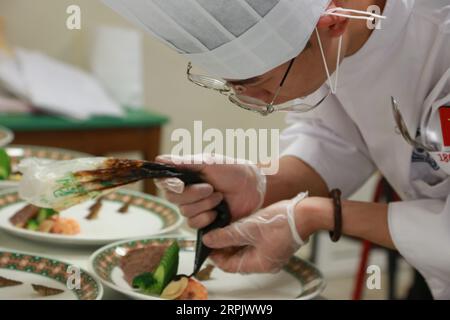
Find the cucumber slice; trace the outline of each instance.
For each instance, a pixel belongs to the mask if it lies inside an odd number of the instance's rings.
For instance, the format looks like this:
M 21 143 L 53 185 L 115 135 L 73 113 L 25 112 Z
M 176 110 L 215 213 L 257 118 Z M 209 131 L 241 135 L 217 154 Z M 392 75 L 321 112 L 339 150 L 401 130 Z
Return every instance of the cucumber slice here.
M 11 173 L 11 162 L 10 158 L 6 152 L 6 150 L 4 149 L 0 149 L 0 180 L 7 180 Z
M 176 275 L 178 270 L 179 260 L 179 251 L 180 249 L 178 243 L 175 241 L 166 251 L 161 260 L 160 265 L 163 269 L 162 277 L 159 279 L 155 273 L 155 277 L 157 280 L 162 282 L 162 287 L 161 291 L 173 280 Z

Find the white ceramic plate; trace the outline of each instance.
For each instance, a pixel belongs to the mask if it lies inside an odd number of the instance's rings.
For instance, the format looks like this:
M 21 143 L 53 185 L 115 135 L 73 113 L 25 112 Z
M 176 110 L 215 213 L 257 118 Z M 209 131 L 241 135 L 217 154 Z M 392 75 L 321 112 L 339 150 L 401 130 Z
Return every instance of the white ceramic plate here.
M 5 148 L 11 160 L 11 164 L 13 168 L 13 171 L 15 171 L 18 164 L 21 160 L 26 158 L 33 157 L 46 159 L 59 160 L 69 160 L 77 158 L 90 157 L 91 155 L 75 151 L 57 148 L 45 147 L 38 146 L 16 145 L 10 145 Z M 0 180 L 0 189 L 5 189 L 10 188 L 17 187 L 19 183 L 18 181 L 10 180 Z M 0 132 L 1 134 L 1 127 Z
M 4 127 L 0 126 L 0 148 L 3 147 L 4 147 L 13 141 L 14 137 L 14 135 L 11 130 L 8 129 Z
M 0 288 L 0 300 L 27 300 L 34 299 L 57 300 L 98 300 L 102 298 L 103 292 L 103 288 L 100 282 L 83 270 L 79 269 L 79 288 L 69 289 L 67 284 L 71 285 L 77 283 L 72 281 L 71 275 L 77 274 L 70 269 L 70 264 L 53 259 L 29 254 L 0 249 L 0 276 L 8 279 L 23 282 L 20 285 Z M 54 296 L 42 297 L 33 290 L 31 284 L 41 285 L 52 288 L 64 290 L 64 292 Z
M 301 300 L 312 299 L 320 294 L 325 286 L 325 282 L 320 271 L 306 261 L 293 257 L 285 268 L 279 274 L 265 274 L 243 275 L 225 273 L 218 269 L 214 269 L 212 273 L 212 280 L 202 282 L 207 288 L 210 300 L 289 300 L 296 299 Z M 129 250 L 153 245 L 157 243 L 171 242 L 176 239 L 180 246 L 180 261 L 178 274 L 191 274 L 194 263 L 194 255 L 195 241 L 184 238 L 175 238 L 169 236 L 165 237 L 144 238 L 125 241 L 112 244 L 98 250 L 91 256 L 89 265 L 92 271 L 102 282 L 106 286 L 135 299 L 152 300 L 161 300 L 158 298 L 140 293 L 130 287 L 123 277 L 123 272 L 120 267 L 120 262 Z
M 162 199 L 139 192 L 121 190 L 106 196 L 102 202 L 102 206 L 96 220 L 87 220 L 86 217 L 89 213 L 89 208 L 95 201 L 89 201 L 61 212 L 61 217 L 74 218 L 80 225 L 81 232 L 74 236 L 43 233 L 15 227 L 9 220 L 15 213 L 27 204 L 19 198 L 16 190 L 7 190 L 0 193 L 0 228 L 14 235 L 33 240 L 56 244 L 73 245 L 104 245 L 112 242 L 131 238 L 157 235 L 173 231 L 180 227 L 182 223 L 182 218 L 177 207 Z M 130 202 L 128 213 L 119 213 L 118 210 L 125 204 Z

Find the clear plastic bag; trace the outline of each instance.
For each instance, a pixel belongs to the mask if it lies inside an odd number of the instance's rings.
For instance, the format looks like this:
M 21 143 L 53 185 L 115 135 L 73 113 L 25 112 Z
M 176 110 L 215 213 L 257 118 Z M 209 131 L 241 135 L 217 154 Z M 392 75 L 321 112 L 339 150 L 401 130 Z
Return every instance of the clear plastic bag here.
M 32 158 L 24 160 L 19 164 L 19 171 L 24 175 L 19 185 L 19 194 L 21 198 L 34 205 L 45 208 L 50 208 L 60 211 L 90 199 L 98 198 L 114 190 L 119 187 L 145 179 L 178 178 L 189 184 L 202 182 L 200 175 L 196 172 L 164 164 L 138 160 L 103 158 L 82 158 L 64 161 L 55 161 Z
M 114 189 L 106 189 L 101 191 L 94 189 L 89 189 L 89 184 L 86 184 L 86 179 L 82 180 L 84 176 L 77 174 L 81 172 L 97 170 L 102 168 L 107 158 L 82 158 L 73 160 L 61 161 L 55 161 L 43 159 L 29 158 L 20 162 L 18 169 L 23 175 L 19 185 L 19 196 L 28 202 L 37 206 L 45 208 L 51 208 L 60 211 L 90 199 L 92 199 L 112 191 Z

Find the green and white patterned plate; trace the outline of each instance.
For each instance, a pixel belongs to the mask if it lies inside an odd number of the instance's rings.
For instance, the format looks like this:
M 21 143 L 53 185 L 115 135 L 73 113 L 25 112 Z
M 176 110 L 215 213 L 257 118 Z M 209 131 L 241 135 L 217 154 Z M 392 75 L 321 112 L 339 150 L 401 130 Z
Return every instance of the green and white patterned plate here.
M 91 155 L 75 151 L 57 148 L 45 147 L 38 146 L 18 145 L 10 145 L 5 148 L 11 160 L 12 171 L 15 172 L 18 164 L 22 159 L 33 157 L 45 159 L 58 160 L 69 160 L 77 158 L 91 157 Z M 0 189 L 4 189 L 17 187 L 20 181 L 10 179 L 8 180 L 0 180 Z
M 297 257 L 293 257 L 282 271 L 277 274 L 261 274 L 245 275 L 225 273 L 218 269 L 214 269 L 211 280 L 203 282 L 208 291 L 209 299 L 216 300 L 289 300 L 294 299 L 303 300 L 312 299 L 318 296 L 325 287 L 325 281 L 320 271 L 311 264 Z M 106 286 L 135 299 L 158 300 L 158 298 L 137 292 L 123 279 L 123 272 L 120 268 L 120 262 L 129 250 L 145 247 L 177 240 L 180 246 L 180 262 L 178 274 L 190 274 L 193 270 L 195 250 L 195 240 L 178 237 L 167 236 L 163 237 L 143 238 L 115 243 L 100 249 L 91 256 L 89 265 L 91 270 L 102 282 Z
M 104 197 L 97 219 L 93 220 L 86 219 L 90 211 L 89 207 L 93 205 L 94 201 L 86 202 L 61 212 L 61 217 L 72 218 L 78 222 L 81 230 L 79 234 L 71 236 L 44 233 L 15 227 L 9 220 L 14 214 L 27 204 L 19 198 L 16 189 L 0 192 L 0 229 L 24 238 L 56 244 L 73 245 L 103 245 L 121 240 L 139 237 L 148 237 L 174 231 L 180 227 L 183 221 L 177 207 L 162 199 L 139 192 L 126 190 L 119 190 Z M 119 209 L 128 204 L 128 213 L 120 213 Z
M 25 253 L 15 252 L 0 249 L 0 276 L 12 280 L 23 282 L 20 285 L 0 288 L 0 300 L 27 300 L 31 299 L 66 300 L 101 300 L 103 293 L 103 288 L 100 282 L 83 270 L 64 262 L 53 259 Z M 33 290 L 32 284 L 44 286 L 65 291 L 61 293 L 53 296 L 42 297 Z

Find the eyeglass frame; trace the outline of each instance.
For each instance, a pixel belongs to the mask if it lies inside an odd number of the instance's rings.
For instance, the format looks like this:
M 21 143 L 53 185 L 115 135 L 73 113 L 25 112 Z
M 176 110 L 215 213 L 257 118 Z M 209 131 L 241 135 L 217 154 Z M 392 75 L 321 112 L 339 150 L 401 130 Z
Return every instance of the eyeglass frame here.
M 266 105 L 264 110 L 260 110 L 251 107 L 244 104 L 239 101 L 239 97 L 234 93 L 232 88 L 226 81 L 217 79 L 210 77 L 201 75 L 197 75 L 197 76 L 205 78 L 209 80 L 219 82 L 223 85 L 223 89 L 220 89 L 208 86 L 201 82 L 197 81 L 192 78 L 193 74 L 190 72 L 193 66 L 191 62 L 188 63 L 186 74 L 189 81 L 203 88 L 204 88 L 216 91 L 228 97 L 229 101 L 235 105 L 245 110 L 257 113 L 263 116 L 266 116 L 275 112 L 280 111 L 280 112 L 287 111 L 303 113 L 310 111 L 318 107 L 327 97 L 331 95 L 331 89 L 319 102 L 314 105 L 298 104 L 293 106 L 304 106 L 307 108 L 304 110 L 300 110 L 296 109 L 288 110 L 293 108 L 291 107 L 287 107 L 275 108 L 275 102 L 279 95 L 283 87 L 295 61 L 296 57 L 290 60 L 289 65 L 271 102 Z M 263 108 L 265 106 L 262 105 L 259 107 Z

